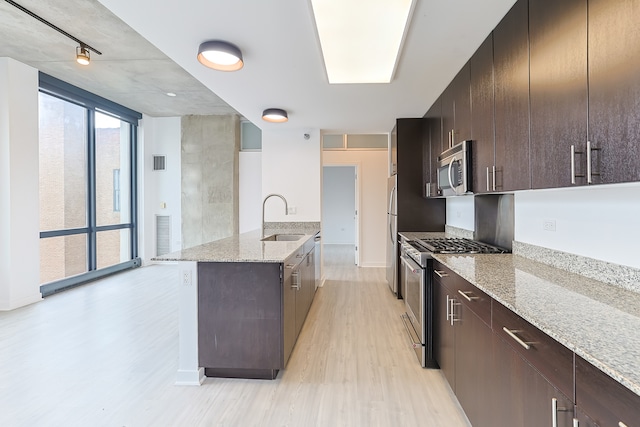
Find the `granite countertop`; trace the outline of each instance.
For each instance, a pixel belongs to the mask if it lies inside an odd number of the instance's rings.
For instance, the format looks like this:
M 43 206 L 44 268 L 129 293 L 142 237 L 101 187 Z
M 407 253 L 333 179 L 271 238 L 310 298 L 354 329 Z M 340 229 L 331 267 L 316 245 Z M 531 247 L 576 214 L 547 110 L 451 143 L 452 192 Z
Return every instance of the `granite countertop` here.
M 634 392 L 640 396 L 640 294 L 629 290 L 592 279 L 512 254 L 490 255 L 456 255 L 434 254 L 434 258 L 489 295 Z
M 283 262 L 294 253 L 320 230 L 316 228 L 306 228 L 271 228 L 265 230 L 265 236 L 276 234 L 302 234 L 301 239 L 294 241 L 261 241 L 261 230 L 255 230 L 182 250 L 150 259 L 154 261 L 181 261 L 204 262 L 245 262 L 278 263 Z

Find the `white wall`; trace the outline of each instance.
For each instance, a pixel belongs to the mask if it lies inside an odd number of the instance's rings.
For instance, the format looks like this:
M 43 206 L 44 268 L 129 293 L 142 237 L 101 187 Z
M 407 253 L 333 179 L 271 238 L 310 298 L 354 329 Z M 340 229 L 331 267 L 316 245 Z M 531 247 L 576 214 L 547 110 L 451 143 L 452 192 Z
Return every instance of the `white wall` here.
M 640 268 L 640 259 L 638 245 L 640 241 L 640 183 L 604 185 L 566 189 L 529 191 L 515 193 L 515 240 L 526 243 L 636 268 Z M 543 231 L 543 223 L 546 219 L 555 221 L 556 231 Z
M 262 152 L 239 152 L 239 232 L 242 233 L 261 228 L 262 190 Z
M 386 263 L 386 234 L 387 230 L 386 209 L 387 174 L 388 170 L 388 151 L 380 150 L 378 151 L 323 151 L 323 165 L 359 164 L 360 174 L 359 178 L 360 200 L 360 267 L 384 267 Z
M 181 134 L 181 117 L 155 118 L 145 115 L 140 125 L 139 162 L 140 173 L 139 198 L 142 202 L 139 217 L 141 221 L 140 256 L 146 264 L 150 258 L 156 256 L 156 215 L 171 215 L 171 251 L 181 250 L 181 148 L 180 144 Z M 166 155 L 166 171 L 153 171 L 153 155 Z
M 356 206 L 355 195 L 355 166 L 325 166 L 323 170 L 322 193 L 322 236 L 324 244 L 355 244 L 355 212 Z
M 38 70 L 8 58 L 0 58 L 0 310 L 8 310 L 32 303 L 41 299 L 39 288 L 40 261 L 39 244 L 39 151 L 38 128 Z
M 640 268 L 640 258 L 637 244 L 640 240 L 640 182 L 627 184 L 601 185 L 545 190 L 529 190 L 514 193 L 514 240 L 521 242 L 604 261 L 636 268 Z M 474 231 L 474 205 L 471 197 L 463 196 L 447 198 L 447 224 Z M 547 231 L 543 229 L 543 221 L 555 221 L 556 231 Z
M 319 222 L 321 217 L 321 165 L 320 134 L 319 130 L 306 131 L 280 131 L 262 130 L 262 198 L 271 193 L 277 193 L 282 195 L 286 198 L 289 208 L 296 208 L 297 214 L 285 215 L 284 204 L 279 198 L 272 198 L 266 203 L 265 212 L 265 222 Z M 311 136 L 308 140 L 304 139 L 305 132 Z
M 459 196 L 457 197 L 448 197 L 446 200 L 446 224 L 455 227 L 471 231 L 475 231 L 475 213 L 474 196 Z

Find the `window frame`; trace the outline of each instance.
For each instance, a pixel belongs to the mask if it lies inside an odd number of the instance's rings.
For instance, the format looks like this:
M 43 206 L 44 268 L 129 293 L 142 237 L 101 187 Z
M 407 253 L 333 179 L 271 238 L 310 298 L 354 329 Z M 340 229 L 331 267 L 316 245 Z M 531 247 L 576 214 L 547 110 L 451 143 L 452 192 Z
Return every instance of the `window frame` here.
M 142 118 L 142 114 L 41 72 L 39 72 L 39 92 L 46 94 L 85 108 L 86 113 L 87 174 L 87 207 L 88 222 L 86 227 L 40 231 L 40 239 L 83 234 L 87 235 L 87 272 L 40 285 L 40 290 L 43 296 L 47 296 L 119 271 L 140 266 L 141 262 L 138 253 L 138 215 L 137 150 L 138 122 Z M 95 120 L 96 112 L 114 117 L 129 124 L 129 166 L 131 171 L 130 192 L 130 199 L 131 213 L 129 222 L 100 226 L 96 225 L 96 164 L 95 145 L 96 141 Z M 120 230 L 130 228 L 130 260 L 101 269 L 97 269 L 97 234 L 103 231 Z

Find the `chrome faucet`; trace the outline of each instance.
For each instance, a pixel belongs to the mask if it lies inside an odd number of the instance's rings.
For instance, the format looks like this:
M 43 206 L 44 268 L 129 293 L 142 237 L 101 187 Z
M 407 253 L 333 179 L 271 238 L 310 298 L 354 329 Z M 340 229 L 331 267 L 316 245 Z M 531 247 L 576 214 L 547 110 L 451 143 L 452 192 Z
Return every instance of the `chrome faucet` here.
M 261 232 L 262 230 L 261 237 L 264 238 L 265 236 L 265 231 L 264 233 L 265 227 L 265 206 L 266 202 L 269 198 L 274 196 L 282 199 L 285 205 L 285 215 L 288 215 L 288 205 L 286 200 L 282 195 L 273 193 L 266 196 L 263 201 L 262 212 L 262 225 Z

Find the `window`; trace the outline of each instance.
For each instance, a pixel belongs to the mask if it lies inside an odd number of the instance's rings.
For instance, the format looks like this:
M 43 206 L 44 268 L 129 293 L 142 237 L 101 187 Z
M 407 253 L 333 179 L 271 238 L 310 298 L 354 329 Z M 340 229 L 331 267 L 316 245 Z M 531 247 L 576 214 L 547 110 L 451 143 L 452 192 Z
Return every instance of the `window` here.
M 241 151 L 260 151 L 262 147 L 262 137 L 260 128 L 248 121 L 241 121 Z
M 41 291 L 44 296 L 116 271 L 139 265 L 137 246 L 135 169 L 137 124 L 140 114 L 41 73 L 39 102 L 40 174 L 40 237 Z
M 322 136 L 324 150 L 387 150 L 389 142 L 389 134 L 326 134 Z

